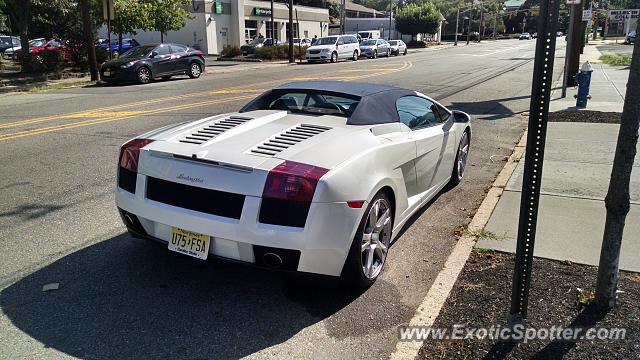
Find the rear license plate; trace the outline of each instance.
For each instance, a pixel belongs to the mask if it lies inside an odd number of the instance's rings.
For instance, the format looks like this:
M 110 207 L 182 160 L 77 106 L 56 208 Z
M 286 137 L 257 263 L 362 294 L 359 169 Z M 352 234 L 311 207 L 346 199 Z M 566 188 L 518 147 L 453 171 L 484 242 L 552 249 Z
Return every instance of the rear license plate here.
M 111 72 L 109 71 L 104 71 L 103 76 L 111 76 Z
M 172 234 L 168 244 L 168 249 L 177 252 L 190 256 L 202 259 L 207 259 L 210 240 L 209 236 L 173 227 L 172 230 Z

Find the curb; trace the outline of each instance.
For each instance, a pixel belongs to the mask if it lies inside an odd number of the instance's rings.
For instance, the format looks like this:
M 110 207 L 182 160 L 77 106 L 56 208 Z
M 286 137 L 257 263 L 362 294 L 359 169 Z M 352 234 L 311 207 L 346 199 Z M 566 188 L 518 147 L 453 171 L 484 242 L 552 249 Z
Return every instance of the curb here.
M 443 269 L 439 272 L 427 294 L 419 306 L 408 326 L 432 326 L 445 302 L 457 279 L 468 259 L 477 240 L 475 236 L 463 235 L 458 241 L 445 263 Z M 527 131 L 525 130 L 505 165 L 494 181 L 491 187 L 468 226 L 471 231 L 480 231 L 485 227 L 503 192 L 507 182 L 513 173 L 524 153 L 526 143 Z M 415 359 L 424 341 L 399 341 L 394 351 L 389 358 L 393 360 L 406 359 Z

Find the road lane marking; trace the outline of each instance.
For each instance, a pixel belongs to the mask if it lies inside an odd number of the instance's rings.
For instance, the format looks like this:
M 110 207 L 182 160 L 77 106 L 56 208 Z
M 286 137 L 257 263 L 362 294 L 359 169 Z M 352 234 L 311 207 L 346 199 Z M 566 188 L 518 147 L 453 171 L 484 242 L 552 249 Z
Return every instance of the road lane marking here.
M 93 110 L 55 116 L 58 118 L 79 118 L 94 117 L 92 119 L 64 124 L 32 129 L 5 134 L 0 135 L 0 141 L 2 141 L 67 129 L 72 128 L 100 124 L 124 119 L 186 109 L 202 106 L 253 98 L 255 97 L 254 89 L 248 89 L 250 94 L 246 95 L 219 99 L 215 99 L 199 102 L 149 110 L 112 112 Z M 347 81 L 392 73 L 405 70 L 411 68 L 413 65 L 411 61 L 405 61 L 402 66 L 391 71 L 382 71 L 358 76 L 344 77 L 346 76 L 330 77 L 315 77 L 293 78 L 287 80 L 290 81 L 293 79 L 316 80 L 322 79 L 327 80 Z M 281 79 L 276 82 L 282 82 Z M 271 83 L 277 81 L 269 81 Z M 98 116 L 101 114 L 105 116 Z M 222 90 L 220 89 L 214 91 Z

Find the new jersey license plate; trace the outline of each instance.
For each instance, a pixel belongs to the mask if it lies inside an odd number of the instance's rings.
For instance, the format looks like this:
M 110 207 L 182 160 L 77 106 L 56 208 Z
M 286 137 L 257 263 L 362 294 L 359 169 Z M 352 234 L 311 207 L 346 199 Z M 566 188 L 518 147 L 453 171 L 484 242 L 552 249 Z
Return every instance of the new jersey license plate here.
M 202 259 L 207 259 L 210 240 L 209 236 L 174 227 L 172 230 L 171 239 L 169 240 L 168 247 L 169 250 L 181 253 L 190 256 Z

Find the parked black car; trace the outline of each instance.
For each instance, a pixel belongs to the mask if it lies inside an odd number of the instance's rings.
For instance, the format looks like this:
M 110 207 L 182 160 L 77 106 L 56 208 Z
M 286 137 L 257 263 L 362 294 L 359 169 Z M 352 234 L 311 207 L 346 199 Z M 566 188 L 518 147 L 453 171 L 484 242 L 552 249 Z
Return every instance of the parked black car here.
M 184 45 L 171 43 L 169 44 L 152 44 L 135 47 L 124 53 L 118 58 L 104 63 L 101 68 L 101 78 L 109 83 L 124 82 L 137 82 L 142 84 L 151 82 L 155 78 L 167 79 L 175 75 L 187 75 L 192 78 L 197 78 L 201 75 L 205 64 L 203 52 Z
M 265 46 L 270 46 L 274 45 L 274 40 L 271 38 L 259 38 L 257 37 L 247 44 L 241 46 L 241 50 L 243 54 L 243 55 L 254 54 L 256 49 Z M 279 44 L 279 40 L 275 40 L 275 45 Z

